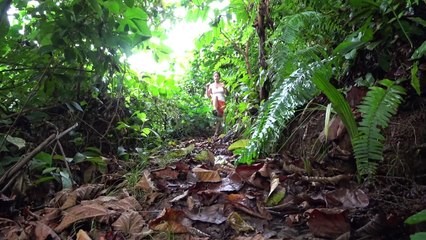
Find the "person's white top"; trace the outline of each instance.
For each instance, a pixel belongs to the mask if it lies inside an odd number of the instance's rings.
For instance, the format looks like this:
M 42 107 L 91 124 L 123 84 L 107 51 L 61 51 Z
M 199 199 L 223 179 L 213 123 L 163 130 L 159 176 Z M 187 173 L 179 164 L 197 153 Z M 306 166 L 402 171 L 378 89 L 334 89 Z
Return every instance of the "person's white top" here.
M 225 92 L 224 88 L 221 85 L 214 83 L 209 86 L 211 90 L 212 98 L 212 99 L 216 99 L 216 98 L 221 101 L 225 101 Z

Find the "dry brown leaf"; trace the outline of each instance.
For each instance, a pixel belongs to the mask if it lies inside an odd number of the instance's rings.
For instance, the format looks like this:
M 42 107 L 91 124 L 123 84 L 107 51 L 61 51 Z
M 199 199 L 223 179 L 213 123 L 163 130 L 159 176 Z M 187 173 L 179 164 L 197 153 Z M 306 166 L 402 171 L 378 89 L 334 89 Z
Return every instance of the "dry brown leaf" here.
M 244 185 L 244 183 L 241 178 L 236 172 L 230 174 L 225 178 L 223 178 L 220 185 L 215 189 L 216 191 L 225 192 L 238 192 Z
M 43 209 L 39 215 L 40 215 L 40 220 L 45 223 L 49 223 L 50 221 L 54 221 L 56 222 L 61 216 L 61 210 L 58 208 L 47 208 L 47 207 Z
M 120 231 L 126 235 L 130 235 L 133 239 L 139 238 L 137 239 L 142 238 L 145 222 L 142 217 L 138 212 L 132 211 L 128 211 L 130 212 L 124 212 L 112 225 L 115 231 Z
M 98 204 L 89 204 L 85 205 L 81 205 L 75 206 L 63 212 L 64 217 L 61 222 L 55 229 L 56 232 L 61 232 L 72 224 L 80 220 L 86 219 L 90 219 L 96 217 L 100 217 L 107 216 L 109 213 L 107 209 L 105 207 Z
M 25 238 L 25 233 L 21 227 L 17 225 L 18 226 L 11 226 L 1 227 L 0 230 L 0 237 L 3 237 L 4 235 L 4 239 L 28 239 L 30 238 Z M 24 234 L 24 238 L 23 236 Z
M 177 179 L 179 175 L 179 171 L 175 170 L 177 169 L 172 169 L 171 167 L 168 167 L 154 171 L 151 172 L 153 176 L 157 179 L 164 179 L 171 180 L 175 180 Z
M 222 180 L 218 172 L 218 171 L 213 170 L 209 170 L 198 167 L 196 167 L 192 169 L 192 171 L 197 177 L 198 181 L 203 182 L 219 182 Z
M 100 191 L 104 189 L 105 186 L 102 184 L 88 184 L 80 187 L 74 191 L 77 195 L 79 200 L 88 200 L 93 199 L 99 195 Z
M 265 164 L 261 163 L 257 163 L 259 164 L 247 165 L 239 165 L 235 170 L 236 174 L 237 172 L 243 180 L 248 181 L 252 176 L 254 174 L 260 170 L 263 166 Z
M 190 225 L 190 220 L 186 218 L 184 213 L 183 212 L 179 210 L 169 209 L 164 209 L 157 218 L 150 222 L 149 225 L 150 228 L 157 231 L 163 231 L 173 233 L 187 233 L 188 231 L 187 227 L 191 226 Z
M 220 224 L 226 221 L 227 217 L 225 216 L 224 209 L 224 204 L 215 204 L 215 205 L 204 207 L 203 207 L 195 212 L 197 213 L 186 212 L 186 214 L 191 220 L 196 221 L 200 221 L 209 223 Z
M 311 209 L 306 211 L 309 217 L 308 221 L 308 225 L 310 230 L 315 236 L 329 238 L 337 238 L 342 234 L 350 230 L 350 226 L 346 218 L 347 211 L 340 209 L 328 209 L 318 208 L 316 209 Z
M 280 180 L 278 176 L 274 174 L 271 175 L 274 175 L 270 177 L 273 177 L 270 184 L 270 190 L 268 196 L 269 198 L 270 196 L 280 184 Z
M 56 240 L 60 240 L 60 238 L 50 227 L 43 223 L 39 221 L 36 224 L 35 222 L 34 235 L 35 239 L 38 240 L 51 239 Z
M 61 206 L 60 208 L 61 210 L 65 210 L 76 205 L 77 203 L 77 194 L 74 192 L 73 192 L 69 194 L 65 201 Z
M 171 203 L 176 202 L 182 199 L 183 199 L 188 196 L 189 191 L 187 189 L 185 192 L 177 196 L 171 200 L 170 201 Z
M 227 196 L 227 200 L 236 208 L 250 215 L 260 218 L 268 220 L 271 220 L 272 218 L 271 214 L 267 211 L 260 201 L 256 200 L 256 199 L 253 201 L 247 198 L 245 195 L 241 194 L 230 194 Z
M 369 204 L 369 199 L 367 195 L 360 189 L 349 189 L 344 188 L 340 189 L 337 189 L 331 192 L 329 192 L 325 194 L 325 198 L 327 202 L 327 205 L 334 206 L 341 206 L 345 208 L 359 208 L 367 207 Z
M 105 208 L 110 209 L 121 211 L 133 210 L 134 211 L 141 210 L 142 208 L 142 206 L 140 204 L 134 197 L 131 196 L 129 197 L 124 198 L 120 200 L 113 199 L 115 200 L 108 201 L 102 204 Z
M 139 181 L 136 186 L 137 188 L 142 189 L 148 191 L 158 191 L 158 189 L 155 184 L 152 180 L 152 177 L 149 171 L 148 170 L 144 170 L 143 175 Z
M 77 233 L 77 237 L 76 240 L 93 240 L 90 237 L 84 230 L 80 229 Z
M 144 203 L 149 206 L 156 202 L 157 202 L 159 201 L 157 200 L 162 198 L 164 194 L 162 193 L 156 192 L 152 192 L 154 193 L 149 193 L 146 195 Z
M 194 209 L 196 203 L 195 202 L 192 196 L 190 196 L 188 197 L 186 203 L 187 201 L 188 210 L 191 211 Z
M 49 205 L 53 207 L 58 207 L 58 208 L 62 206 L 68 199 L 72 191 L 71 189 L 64 189 L 56 193 L 54 198 L 50 200 Z

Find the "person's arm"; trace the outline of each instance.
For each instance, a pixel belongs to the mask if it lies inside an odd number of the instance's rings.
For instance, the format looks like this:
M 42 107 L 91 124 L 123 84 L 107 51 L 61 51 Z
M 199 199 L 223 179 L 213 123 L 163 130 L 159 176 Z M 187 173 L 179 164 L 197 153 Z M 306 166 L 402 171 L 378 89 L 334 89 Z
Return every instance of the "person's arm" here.
M 206 86 L 206 94 L 205 92 L 206 97 L 211 98 L 211 94 L 210 83 L 207 83 Z
M 224 86 L 226 85 L 222 83 L 222 86 L 224 90 L 224 95 L 227 96 L 229 92 L 228 91 L 226 87 Z

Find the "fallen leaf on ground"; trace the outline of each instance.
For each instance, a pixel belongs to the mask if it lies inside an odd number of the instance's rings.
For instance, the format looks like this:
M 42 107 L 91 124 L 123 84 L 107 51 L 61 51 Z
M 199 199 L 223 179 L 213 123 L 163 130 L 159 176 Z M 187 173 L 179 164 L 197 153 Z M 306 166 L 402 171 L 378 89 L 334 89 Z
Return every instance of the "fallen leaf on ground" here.
M 334 206 L 341 206 L 345 208 L 360 208 L 367 207 L 369 204 L 369 199 L 367 195 L 360 189 L 351 189 L 341 188 L 343 189 L 338 189 L 327 193 L 325 194 L 325 198 L 327 202 L 327 205 Z
M 130 196 L 119 200 L 114 200 L 106 202 L 103 204 L 102 205 L 108 209 L 119 210 L 124 211 L 131 210 L 135 211 L 143 209 L 142 208 L 142 206 L 140 204 L 134 197 Z
M 168 208 L 163 210 L 158 217 L 149 223 L 149 227 L 154 230 L 159 231 L 174 233 L 186 233 L 188 232 L 187 227 L 191 226 L 190 225 L 190 221 L 187 217 L 186 219 L 184 212 L 181 211 Z
M 203 207 L 200 209 L 195 213 L 190 212 L 186 212 L 186 214 L 191 220 L 195 221 L 199 221 L 217 224 L 220 224 L 226 221 L 227 217 L 225 216 L 224 209 L 224 205 L 222 204 L 216 204 L 211 206 L 205 207 Z
M 93 240 L 90 237 L 84 230 L 80 229 L 77 233 L 77 237 L 76 240 Z
M 318 208 L 316 209 L 311 209 L 306 211 L 309 217 L 308 220 L 308 225 L 310 230 L 315 236 L 320 237 L 331 238 L 335 238 L 346 232 L 350 230 L 350 226 L 348 222 L 346 217 L 347 211 L 340 209 L 332 209 Z
M 192 171 L 196 176 L 199 182 L 219 182 L 222 180 L 218 172 L 218 171 L 213 170 L 209 170 L 198 167 L 196 167 L 192 169 Z
M 106 208 L 98 204 L 90 204 L 86 205 L 78 205 L 71 208 L 63 212 L 64 217 L 61 222 L 55 229 L 56 232 L 61 232 L 72 224 L 80 220 L 86 219 L 90 219 L 96 217 L 108 216 L 109 212 Z
M 240 190 L 244 185 L 244 184 L 240 176 L 234 172 L 235 173 L 232 173 L 225 178 L 223 178 L 221 183 L 215 190 L 222 192 L 236 192 Z
M 269 197 L 275 190 L 279 185 L 280 184 L 280 180 L 279 176 L 278 176 L 274 174 L 273 173 L 273 178 L 271 180 L 270 186 L 270 190 L 268 196 Z
M 150 172 L 148 170 L 144 170 L 143 175 L 139 181 L 136 186 L 137 188 L 142 189 L 148 191 L 158 191 L 158 189 L 155 185 L 155 184 L 152 180 L 152 176 Z
M 173 180 L 177 179 L 179 175 L 179 173 L 177 170 L 170 168 L 172 167 L 167 167 L 162 169 L 154 171 L 151 172 L 154 177 L 158 179 L 162 179 Z
M 141 215 L 137 212 L 133 211 L 128 211 L 130 212 L 125 212 L 121 214 L 121 215 L 112 225 L 114 229 L 114 230 L 119 231 L 127 235 L 131 236 L 132 239 L 140 239 L 146 236 L 147 232 L 144 232 L 145 221 L 143 219 Z
M 228 201 L 236 208 L 250 215 L 264 219 L 270 220 L 272 217 L 269 212 L 267 212 L 265 208 L 261 205 L 260 201 L 255 200 L 253 201 L 249 199 L 244 195 L 240 194 L 231 194 L 227 196 Z
M 236 173 L 240 175 L 240 176 L 244 181 L 248 181 L 251 177 L 251 176 L 262 168 L 264 164 L 262 163 L 257 163 L 259 164 L 247 165 L 239 165 L 235 170 Z
M 50 227 L 43 223 L 39 221 L 35 224 L 34 233 L 34 235 L 35 239 L 40 240 L 48 239 L 59 240 L 61 239 Z
M 233 212 L 228 216 L 227 220 L 228 224 L 238 233 L 252 231 L 256 230 L 244 220 L 237 212 Z

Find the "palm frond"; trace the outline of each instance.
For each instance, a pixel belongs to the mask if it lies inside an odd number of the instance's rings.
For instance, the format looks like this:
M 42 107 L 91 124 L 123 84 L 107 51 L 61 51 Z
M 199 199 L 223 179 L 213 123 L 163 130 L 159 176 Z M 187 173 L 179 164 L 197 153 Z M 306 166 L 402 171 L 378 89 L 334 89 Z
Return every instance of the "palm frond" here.
M 371 176 L 375 174 L 378 164 L 383 158 L 383 144 L 385 139 L 380 130 L 387 127 L 390 119 L 397 111 L 399 105 L 402 101 L 402 95 L 406 93 L 404 89 L 390 80 L 385 79 L 379 82 L 387 89 L 375 86 L 371 87 L 370 90 L 359 107 L 359 111 L 363 114 L 363 118 L 358 128 L 359 132 L 357 136 L 352 140 L 358 172 L 362 176 Z

